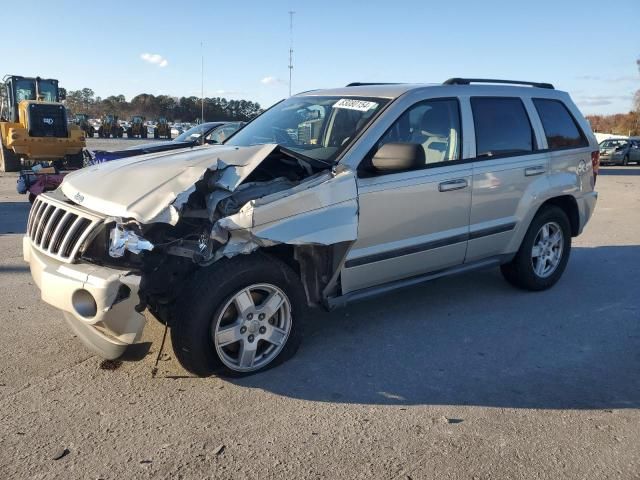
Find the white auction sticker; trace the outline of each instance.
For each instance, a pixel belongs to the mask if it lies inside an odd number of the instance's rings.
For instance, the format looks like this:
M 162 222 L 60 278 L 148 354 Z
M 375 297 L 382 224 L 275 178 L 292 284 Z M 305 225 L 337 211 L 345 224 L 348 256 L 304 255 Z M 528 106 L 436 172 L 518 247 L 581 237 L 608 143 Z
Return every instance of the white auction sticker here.
M 378 103 L 374 102 L 354 99 L 348 99 L 345 98 L 341 99 L 333 105 L 333 108 L 347 109 L 360 111 L 365 112 L 369 110 L 377 108 Z

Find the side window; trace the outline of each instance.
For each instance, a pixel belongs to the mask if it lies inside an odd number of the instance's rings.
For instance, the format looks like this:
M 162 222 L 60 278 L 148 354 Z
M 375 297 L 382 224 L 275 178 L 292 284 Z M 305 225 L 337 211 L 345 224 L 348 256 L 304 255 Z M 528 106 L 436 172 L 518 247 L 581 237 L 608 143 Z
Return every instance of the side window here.
M 461 134 L 458 100 L 454 99 L 435 99 L 417 103 L 404 112 L 381 138 L 377 145 L 378 149 L 387 143 L 409 143 L 420 144 L 425 150 L 426 165 L 460 159 Z
M 573 117 L 562 102 L 557 100 L 539 99 L 532 99 L 543 126 L 549 149 L 576 148 L 588 146 L 588 142 L 576 123 Z
M 229 125 L 220 127 L 214 130 L 206 139 L 207 141 L 215 143 L 222 143 L 238 129 L 237 124 L 232 124 L 234 125 Z
M 534 140 L 532 128 L 525 107 L 519 98 L 474 97 L 470 99 L 473 113 L 476 139 L 476 157 L 489 157 L 497 155 L 514 155 L 534 151 Z

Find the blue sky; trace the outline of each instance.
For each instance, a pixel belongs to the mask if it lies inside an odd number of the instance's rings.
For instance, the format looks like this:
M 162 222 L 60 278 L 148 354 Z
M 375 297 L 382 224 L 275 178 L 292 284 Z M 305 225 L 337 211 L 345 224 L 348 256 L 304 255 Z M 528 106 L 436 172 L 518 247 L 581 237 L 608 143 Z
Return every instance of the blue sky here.
M 455 75 L 548 81 L 570 92 L 584 113 L 622 113 L 630 110 L 633 92 L 640 88 L 640 75 L 635 61 L 640 57 L 640 0 L 563 0 L 527 2 L 510 1 L 352 0 L 295 1 L 291 0 L 187 1 L 112 1 L 30 0 L 28 20 L 3 23 L 5 51 L 2 73 L 56 77 L 67 90 L 90 87 L 99 95 L 124 94 L 128 99 L 139 93 L 182 95 L 200 95 L 200 41 L 204 43 L 205 95 L 256 100 L 265 107 L 288 95 L 289 10 L 295 10 L 293 92 L 316 88 L 340 86 L 352 81 L 440 82 Z

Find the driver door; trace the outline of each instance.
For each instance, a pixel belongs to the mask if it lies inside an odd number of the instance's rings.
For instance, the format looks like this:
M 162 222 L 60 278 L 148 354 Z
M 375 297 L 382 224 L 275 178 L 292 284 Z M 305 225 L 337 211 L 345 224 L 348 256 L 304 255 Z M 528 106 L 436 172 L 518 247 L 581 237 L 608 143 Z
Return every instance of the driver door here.
M 464 262 L 468 239 L 472 174 L 471 164 L 456 162 L 462 155 L 462 132 L 458 99 L 434 99 L 420 102 L 412 106 L 395 122 L 378 143 L 377 149 L 386 143 L 419 143 L 425 150 L 426 164 L 417 170 L 397 172 L 377 172 L 366 167 L 360 171 L 358 180 L 359 210 L 358 238 L 348 255 L 341 276 L 343 294 L 370 287 L 459 265 Z

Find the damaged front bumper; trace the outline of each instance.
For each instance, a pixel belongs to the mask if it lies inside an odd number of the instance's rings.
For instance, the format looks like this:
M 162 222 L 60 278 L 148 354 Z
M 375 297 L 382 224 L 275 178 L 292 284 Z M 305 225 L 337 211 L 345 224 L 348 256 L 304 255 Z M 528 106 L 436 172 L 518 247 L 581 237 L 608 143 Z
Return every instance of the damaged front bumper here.
M 140 277 L 129 271 L 86 264 L 71 264 L 60 262 L 43 254 L 33 247 L 29 238 L 25 236 L 23 240 L 23 258 L 30 266 L 31 273 L 36 284 L 40 288 L 42 299 L 47 303 L 61 310 L 67 322 L 75 333 L 85 344 L 88 348 L 103 358 L 114 359 L 122 355 L 129 345 L 140 339 L 145 323 L 145 317 L 136 311 L 135 307 L 139 301 L 138 292 Z

